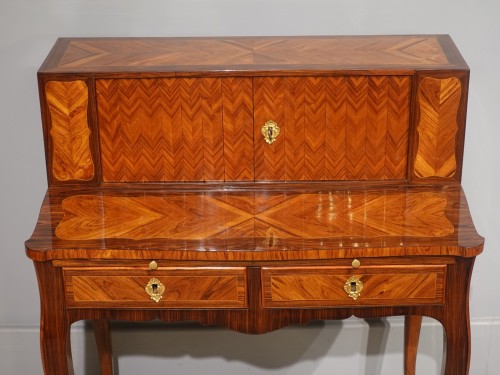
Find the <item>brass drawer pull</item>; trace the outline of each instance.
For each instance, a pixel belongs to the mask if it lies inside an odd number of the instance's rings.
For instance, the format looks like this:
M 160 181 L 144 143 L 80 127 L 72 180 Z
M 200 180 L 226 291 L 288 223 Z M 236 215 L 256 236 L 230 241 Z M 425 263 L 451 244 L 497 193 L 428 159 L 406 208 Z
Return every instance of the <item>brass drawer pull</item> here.
M 359 297 L 364 286 L 362 281 L 356 276 L 351 276 L 346 282 L 344 285 L 344 289 L 348 295 L 350 297 L 354 300 L 355 300 Z
M 275 142 L 280 133 L 280 129 L 276 122 L 269 120 L 263 126 L 261 130 L 261 132 L 267 144 L 271 144 Z
M 151 278 L 145 288 L 146 293 L 151 297 L 151 299 L 158 303 L 162 296 L 165 291 L 165 286 L 158 279 L 154 278 Z

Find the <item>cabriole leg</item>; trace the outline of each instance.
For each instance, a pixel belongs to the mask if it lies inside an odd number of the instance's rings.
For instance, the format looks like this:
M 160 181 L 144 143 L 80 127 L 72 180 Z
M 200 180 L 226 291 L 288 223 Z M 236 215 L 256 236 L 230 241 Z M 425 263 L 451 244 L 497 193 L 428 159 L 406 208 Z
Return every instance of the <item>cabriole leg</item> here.
M 405 322 L 404 345 L 404 375 L 416 375 L 416 362 L 418 347 L 420 333 L 422 320 L 422 316 L 410 315 L 412 316 L 405 316 Z
M 446 300 L 446 304 L 441 321 L 445 333 L 444 344 L 443 371 L 443 375 L 469 375 L 469 369 L 471 343 L 470 336 L 469 299 L 469 288 L 472 271 L 475 258 L 462 258 L 457 260 L 457 264 L 449 267 L 447 276 L 448 282 Z
M 102 375 L 113 375 L 113 368 L 112 345 L 111 336 L 110 325 L 108 320 L 93 320 L 93 325 L 94 333 L 96 341 L 100 364 L 101 372 Z
M 39 284 L 41 303 L 40 344 L 43 367 L 45 375 L 74 375 L 70 343 L 70 324 L 66 314 L 62 274 L 60 269 L 52 266 L 50 262 L 34 262 Z

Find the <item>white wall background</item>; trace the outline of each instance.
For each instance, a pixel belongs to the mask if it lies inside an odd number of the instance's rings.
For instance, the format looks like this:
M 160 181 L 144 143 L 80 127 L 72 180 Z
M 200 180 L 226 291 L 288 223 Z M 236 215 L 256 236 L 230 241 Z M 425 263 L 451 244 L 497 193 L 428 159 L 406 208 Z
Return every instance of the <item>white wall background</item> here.
M 445 33 L 451 35 L 471 68 L 467 135 L 465 146 L 463 182 L 478 230 L 487 240 L 484 253 L 477 259 L 471 290 L 471 312 L 473 345 L 471 375 L 495 375 L 499 373 L 500 331 L 500 255 L 496 254 L 500 246 L 500 146 L 499 106 L 500 70 L 500 1 L 494 0 L 221 0 L 0 0 L 0 328 L 0 362 L 5 374 L 41 374 L 37 332 L 39 304 L 34 269 L 24 254 L 23 242 L 30 236 L 46 186 L 43 147 L 36 80 L 36 71 L 58 36 L 198 36 L 223 35 L 375 34 Z M 361 320 L 325 324 L 307 328 L 292 328 L 259 337 L 241 335 L 220 330 L 168 330 L 158 333 L 154 330 L 119 327 L 114 335 L 121 375 L 145 371 L 149 374 L 163 374 L 169 366 L 171 374 L 217 373 L 222 374 L 378 374 L 389 375 L 401 373 L 401 321 L 393 319 L 373 324 L 374 330 Z M 438 373 L 442 335 L 438 326 L 428 321 L 423 334 L 422 355 L 419 360 L 419 374 Z M 77 374 L 96 372 L 92 346 L 81 325 L 74 330 L 74 352 Z M 383 351 L 387 357 L 377 356 Z

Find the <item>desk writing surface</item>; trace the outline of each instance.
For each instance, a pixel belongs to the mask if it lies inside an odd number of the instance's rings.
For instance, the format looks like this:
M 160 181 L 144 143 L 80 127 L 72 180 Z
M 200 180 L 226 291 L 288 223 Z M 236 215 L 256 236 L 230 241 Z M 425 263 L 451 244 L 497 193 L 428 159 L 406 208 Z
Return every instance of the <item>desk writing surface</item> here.
M 28 243 L 30 257 L 43 259 L 65 258 L 67 249 L 75 250 L 72 257 L 134 258 L 146 256 L 170 259 L 221 260 L 313 259 L 373 256 L 422 255 L 444 255 L 475 256 L 482 250 L 482 238 L 475 232 L 461 188 L 456 185 L 437 187 L 420 186 L 409 187 L 313 189 L 304 187 L 264 190 L 238 189 L 233 191 L 221 189 L 197 191 L 154 189 L 81 189 L 62 191 L 49 191 L 45 199 L 38 225 L 32 238 Z

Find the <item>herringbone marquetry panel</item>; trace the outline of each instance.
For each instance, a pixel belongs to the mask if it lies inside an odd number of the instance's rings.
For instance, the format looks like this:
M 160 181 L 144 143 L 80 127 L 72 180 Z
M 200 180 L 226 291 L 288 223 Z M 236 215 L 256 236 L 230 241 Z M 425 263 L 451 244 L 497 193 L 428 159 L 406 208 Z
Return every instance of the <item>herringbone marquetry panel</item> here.
M 102 174 L 104 182 L 165 181 L 202 181 L 232 179 L 253 180 L 251 122 L 251 91 L 249 79 L 236 79 L 223 83 L 220 78 L 173 79 L 117 79 L 97 80 L 96 84 L 101 145 Z M 224 128 L 227 124 L 227 134 L 224 138 Z
M 289 77 L 259 78 L 254 79 L 255 123 L 254 129 L 256 162 L 255 179 L 260 180 L 373 180 L 402 179 L 406 176 L 409 112 L 410 78 L 400 76 L 349 76 L 345 77 Z M 264 141 L 259 129 L 269 120 L 277 122 L 282 131 L 275 143 L 268 145 Z
M 107 238 L 125 238 L 132 239 L 165 238 L 181 240 L 197 240 L 215 238 L 248 238 L 263 237 L 272 242 L 288 238 L 303 238 L 308 239 L 350 237 L 374 238 L 383 236 L 442 237 L 454 233 L 454 228 L 445 214 L 447 200 L 441 193 L 399 193 L 389 194 L 336 192 L 328 194 L 317 193 L 284 195 L 273 201 L 275 206 L 268 205 L 266 193 L 246 195 L 244 201 L 225 194 L 219 200 L 216 194 L 175 194 L 160 196 L 97 196 L 83 195 L 66 198 L 63 202 L 64 219 L 57 225 L 56 234 L 59 238 L 69 240 L 85 240 Z
M 461 94 L 461 81 L 457 78 L 440 79 L 427 77 L 421 81 L 418 93 L 418 103 L 420 107 L 420 119 L 417 127 L 418 135 L 418 147 L 414 167 L 415 176 L 422 178 L 429 177 L 441 177 L 445 178 L 454 177 L 456 170 L 456 134 L 458 130 L 457 117 Z
M 389 81 L 388 105 L 387 110 L 387 130 L 385 166 L 388 175 L 397 176 L 402 176 L 406 175 L 409 132 L 408 126 L 409 120 L 409 102 L 408 98 L 410 94 L 410 80 L 406 77 L 401 77 L 393 76 Z
M 94 165 L 90 149 L 90 131 L 87 118 L 88 100 L 88 89 L 85 81 L 50 81 L 46 84 L 45 92 L 50 115 L 50 134 L 52 138 L 52 171 L 54 178 L 60 181 L 77 180 L 91 180 L 94 175 Z
M 351 76 L 347 77 L 277 77 L 253 78 L 254 95 L 252 100 L 252 80 L 248 78 L 142 79 L 97 80 L 97 88 L 103 181 L 110 182 L 155 181 L 259 180 L 370 180 L 401 179 L 405 177 L 408 139 L 409 78 L 397 76 Z M 281 128 L 281 133 L 276 142 L 270 145 L 264 142 L 260 129 L 269 119 L 277 122 Z
M 258 78 L 254 78 L 254 136 L 255 158 L 255 180 L 285 180 L 285 140 L 288 129 L 284 126 L 286 117 L 285 101 L 286 99 L 286 79 L 278 77 Z M 281 127 L 281 131 L 280 135 L 274 143 L 269 145 L 264 142 L 261 132 L 261 127 L 269 120 L 273 120 Z
M 226 78 L 222 80 L 223 92 L 223 108 L 224 142 L 225 180 L 233 181 L 254 180 L 254 174 L 253 126 L 252 85 L 252 78 Z

